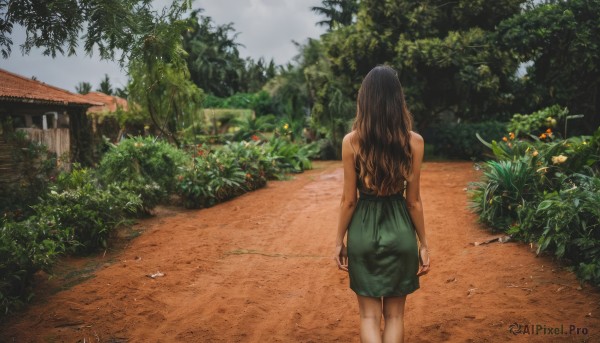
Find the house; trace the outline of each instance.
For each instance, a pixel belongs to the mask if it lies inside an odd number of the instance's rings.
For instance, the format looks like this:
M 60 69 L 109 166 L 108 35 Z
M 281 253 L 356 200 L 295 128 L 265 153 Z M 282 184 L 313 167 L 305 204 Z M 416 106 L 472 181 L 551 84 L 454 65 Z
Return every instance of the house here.
M 129 108 L 127 100 L 117 96 L 113 96 L 100 92 L 89 92 L 89 93 L 82 95 L 85 99 L 104 104 L 101 106 L 95 106 L 89 107 L 87 111 L 88 117 L 91 121 L 92 125 L 92 132 L 98 137 L 104 136 L 113 142 L 117 142 L 121 136 L 123 131 L 119 124 L 117 118 L 113 115 L 120 110 L 127 111 Z
M 91 128 L 86 115 L 87 109 L 92 106 L 102 106 L 103 104 L 50 85 L 0 69 L 0 181 L 18 177 L 15 173 L 16 166 L 10 157 L 12 147 L 6 140 L 7 135 L 17 130 L 25 131 L 30 140 L 44 143 L 51 152 L 55 152 L 57 156 L 71 162 L 89 163 L 92 149 Z
M 127 111 L 128 109 L 128 105 L 127 100 L 117 96 L 113 96 L 100 92 L 90 92 L 81 96 L 86 99 L 98 103 L 104 104 L 100 106 L 93 106 L 87 109 L 87 114 L 100 114 L 113 113 L 120 109 Z

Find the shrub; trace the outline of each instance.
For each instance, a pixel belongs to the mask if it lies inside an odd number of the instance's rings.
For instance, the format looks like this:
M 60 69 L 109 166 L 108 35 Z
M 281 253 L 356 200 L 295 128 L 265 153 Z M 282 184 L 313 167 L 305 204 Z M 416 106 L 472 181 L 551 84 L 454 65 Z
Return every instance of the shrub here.
M 236 162 L 244 173 L 246 173 L 245 190 L 250 191 L 265 186 L 268 179 L 273 179 L 278 178 L 280 171 L 277 169 L 274 158 L 266 152 L 263 145 L 256 141 L 250 142 L 240 142 L 228 143 L 223 150 L 228 150 L 235 158 Z
M 3 184 L 0 188 L 0 217 L 11 218 L 17 220 L 22 220 L 32 213 L 30 206 L 38 202 L 39 198 L 45 196 L 49 184 L 57 172 L 57 162 L 56 155 L 49 152 L 46 146 L 38 143 L 32 142 L 27 138 L 25 132 L 21 131 L 17 131 L 7 136 L 7 141 L 12 147 L 12 151 L 11 159 L 18 167 L 17 171 L 20 176 L 18 182 L 14 182 L 9 184 Z
M 318 153 L 317 155 L 318 159 L 323 160 L 333 160 L 337 159 L 337 155 L 336 148 L 331 140 L 326 138 L 324 138 L 317 141 L 315 142 L 318 146 Z
M 265 144 L 265 150 L 275 162 L 276 168 L 283 172 L 290 172 L 299 173 L 312 168 L 311 158 L 315 157 L 319 151 L 319 147 L 317 143 L 313 143 L 302 145 L 295 144 L 284 138 L 274 138 Z M 282 176 L 283 174 L 278 175 Z
M 226 98 L 221 98 L 211 95 L 206 96 L 202 104 L 204 108 L 220 108 L 243 109 L 251 109 L 256 112 L 257 116 L 265 115 L 270 113 L 274 113 L 275 108 L 272 100 L 268 92 L 264 91 L 260 91 L 255 93 L 238 93 Z
M 568 110 L 557 105 L 556 105 L 539 110 L 530 114 L 514 114 L 507 127 L 507 130 L 518 136 L 522 134 L 538 134 L 545 131 L 548 127 L 552 128 L 557 127 L 560 121 L 564 120 L 568 114 Z
M 192 167 L 183 170 L 179 178 L 179 192 L 186 207 L 191 208 L 209 207 L 219 202 L 224 201 L 248 191 L 262 187 L 266 185 L 267 177 L 276 175 L 275 163 L 266 153 L 262 145 L 256 142 L 240 142 L 236 143 L 230 143 L 215 151 L 202 151 L 196 159 Z
M 29 300 L 33 295 L 31 287 L 34 273 L 40 270 L 48 271 L 58 255 L 64 252 L 69 233 L 58 229 L 54 218 L 50 217 L 44 218 L 34 216 L 22 222 L 3 221 L 0 228 L 0 315 L 9 313 L 23 306 L 24 302 Z
M 105 185 L 116 183 L 123 189 L 140 195 L 143 203 L 143 210 L 147 213 L 158 204 L 166 200 L 168 195 L 175 190 L 176 182 L 175 176 L 179 173 L 179 168 L 189 161 L 189 155 L 166 142 L 149 137 L 133 137 L 123 141 L 118 145 L 114 146 L 105 154 L 98 167 L 98 175 L 101 182 Z
M 183 172 L 180 178 L 179 191 L 186 207 L 191 208 L 209 207 L 219 202 L 233 197 L 241 192 L 243 183 L 245 178 L 245 174 L 235 162 L 235 158 L 233 155 L 217 151 L 200 157 L 195 158 L 195 162 L 193 166 Z
M 506 124 L 501 122 L 493 121 L 488 121 L 479 123 L 452 123 L 445 125 L 441 124 L 432 126 L 429 133 L 426 137 L 426 142 L 433 145 L 434 154 L 444 156 L 448 158 L 469 159 L 481 159 L 485 158 L 486 148 L 481 145 L 476 136 L 478 134 L 488 140 L 501 137 L 506 131 Z
M 539 254 L 544 251 L 553 252 L 557 258 L 565 258 L 576 266 L 577 276 L 600 286 L 600 127 L 593 136 L 572 137 L 564 140 L 554 136 L 552 130 L 548 130 L 539 137 L 531 135 L 531 141 L 517 139 L 514 134 L 499 142 L 485 143 L 492 151 L 498 161 L 489 161 L 483 165 L 484 173 L 481 180 L 470 185 L 471 208 L 478 214 L 480 220 L 495 229 L 505 231 L 515 238 L 537 244 Z
M 53 218 L 53 224 L 57 229 L 71 234 L 70 241 L 75 243 L 69 245 L 69 250 L 76 253 L 85 253 L 107 247 L 107 240 L 111 231 L 133 214 L 141 207 L 142 203 L 140 197 L 112 183 L 102 188 L 94 179 L 92 171 L 88 169 L 77 169 L 69 173 L 60 175 L 57 184 L 51 188 L 49 194 L 38 204 L 32 207 L 39 218 Z
M 49 271 L 56 258 L 63 253 L 86 253 L 107 246 L 107 240 L 112 230 L 125 220 L 141 206 L 141 199 L 133 193 L 125 191 L 114 183 L 103 187 L 95 180 L 93 172 L 88 169 L 82 169 L 75 165 L 73 172 L 60 174 L 55 183 L 50 186 L 48 194 L 41 197 L 38 203 L 32 206 L 32 215 L 20 222 L 4 219 L 0 231 L 0 309 L 6 314 L 20 307 L 32 297 L 31 284 L 35 273 L 40 270 Z

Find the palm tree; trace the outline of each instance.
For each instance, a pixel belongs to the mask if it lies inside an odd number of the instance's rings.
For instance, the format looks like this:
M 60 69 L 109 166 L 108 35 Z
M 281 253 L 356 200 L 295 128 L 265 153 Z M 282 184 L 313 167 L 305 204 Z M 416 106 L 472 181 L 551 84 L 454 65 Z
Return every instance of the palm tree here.
M 105 74 L 104 80 L 103 78 L 100 83 L 99 88 L 97 88 L 97 91 L 101 92 L 108 95 L 113 95 L 114 92 L 108 74 Z
M 79 82 L 75 87 L 76 92 L 84 95 L 89 93 L 92 89 L 92 85 L 88 82 Z
M 322 6 L 314 6 L 310 9 L 317 14 L 325 16 L 327 19 L 317 22 L 318 25 L 323 26 L 328 26 L 328 30 L 330 31 L 334 29 L 336 25 L 350 25 L 353 20 L 353 16 L 358 12 L 358 0 L 322 0 Z

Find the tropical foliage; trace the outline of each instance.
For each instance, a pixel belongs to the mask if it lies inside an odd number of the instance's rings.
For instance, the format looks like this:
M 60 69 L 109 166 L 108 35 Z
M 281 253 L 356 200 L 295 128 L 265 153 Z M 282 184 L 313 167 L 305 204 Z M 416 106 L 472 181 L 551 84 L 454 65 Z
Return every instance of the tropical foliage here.
M 600 128 L 591 136 L 578 136 L 563 139 L 549 128 L 538 136 L 531 135 L 529 140 L 519 138 L 512 132 L 498 142 L 485 143 L 493 152 L 495 159 L 483 164 L 483 175 L 481 180 L 470 185 L 471 207 L 478 214 L 481 221 L 496 230 L 504 231 L 516 238 L 536 244 L 538 253 L 546 251 L 554 253 L 556 257 L 570 261 L 574 266 L 581 279 L 600 285 L 600 192 Z
M 189 208 L 207 207 L 264 186 L 271 179 L 284 179 L 287 172 L 300 172 L 311 167 L 310 159 L 317 151 L 314 145 L 297 146 L 286 136 L 266 138 L 258 131 L 252 131 L 262 136 L 252 135 L 249 141 L 228 142 L 223 146 L 200 145 L 188 146 L 185 150 L 177 148 L 165 141 L 151 137 L 131 137 L 111 147 L 104 155 L 96 169 L 87 169 L 74 165 L 70 172 L 45 174 L 36 170 L 32 180 L 24 179 L 24 186 L 32 187 L 37 185 L 36 199 L 11 197 L 2 200 L 8 204 L 18 199 L 21 205 L 30 209 L 27 213 L 13 207 L 4 207 L 0 223 L 0 309 L 7 313 L 20 307 L 32 297 L 33 274 L 39 270 L 51 271 L 51 267 L 58 257 L 65 254 L 85 254 L 108 248 L 111 235 L 118 226 L 130 224 L 132 219 L 142 214 L 148 215 L 156 205 L 165 202 L 180 203 Z M 43 152 L 43 148 L 34 146 L 30 152 L 39 157 L 38 151 Z
M 268 179 L 278 179 L 283 178 L 286 172 L 300 172 L 311 168 L 310 158 L 314 156 L 317 151 L 314 145 L 307 145 L 300 147 L 283 138 L 275 138 L 264 143 L 257 137 L 253 141 L 231 142 L 216 150 L 206 149 L 201 146 L 196 148 L 196 156 L 192 165 L 181 169 L 181 173 L 178 177 L 178 194 L 182 197 L 185 207 L 196 208 L 208 207 L 246 192 L 265 186 Z
M 106 185 L 117 182 L 119 186 L 140 196 L 143 204 L 143 211 L 148 214 L 156 205 L 168 199 L 168 195 L 175 190 L 176 176 L 180 167 L 186 164 L 189 158 L 186 153 L 166 142 L 152 137 L 133 137 L 123 141 L 117 145 L 113 145 L 109 151 L 105 153 L 98 166 L 99 181 Z

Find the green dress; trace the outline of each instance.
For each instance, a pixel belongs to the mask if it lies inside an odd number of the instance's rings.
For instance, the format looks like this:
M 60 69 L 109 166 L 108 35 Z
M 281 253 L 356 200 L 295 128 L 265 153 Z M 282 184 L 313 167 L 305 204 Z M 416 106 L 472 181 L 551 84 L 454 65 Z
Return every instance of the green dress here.
M 413 223 L 407 208 L 403 192 L 388 196 L 378 196 L 370 194 L 362 190 L 359 181 L 359 198 L 351 221 L 348 230 L 347 244 L 350 287 L 357 295 L 376 297 L 402 296 L 413 292 L 419 288 L 419 279 L 417 275 L 419 263 L 417 239 Z

